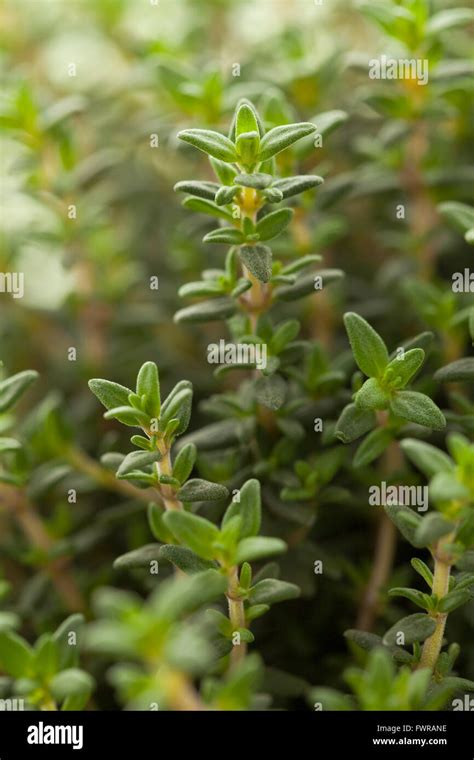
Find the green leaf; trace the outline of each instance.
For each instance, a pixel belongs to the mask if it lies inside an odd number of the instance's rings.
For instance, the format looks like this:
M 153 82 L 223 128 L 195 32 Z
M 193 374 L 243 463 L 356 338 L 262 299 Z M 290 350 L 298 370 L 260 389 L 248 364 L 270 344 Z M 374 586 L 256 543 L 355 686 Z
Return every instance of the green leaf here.
M 184 578 L 180 577 L 166 581 L 159 589 L 153 603 L 155 613 L 160 617 L 173 620 L 200 609 L 205 605 L 212 602 L 227 590 L 227 578 L 215 570 L 210 569 L 203 572 L 194 574 Z M 168 512 L 167 516 L 179 514 Z
M 239 248 L 239 256 L 243 265 L 260 281 L 266 283 L 271 279 L 272 271 L 272 252 L 270 248 L 263 245 L 258 244 L 253 246 L 248 245 L 244 245 Z
M 451 472 L 454 468 L 454 463 L 448 455 L 434 446 L 423 441 L 410 438 L 400 441 L 400 447 L 411 462 L 420 469 L 427 479 L 430 479 L 439 472 Z
M 372 378 L 367 379 L 355 396 L 354 399 L 356 406 L 362 409 L 369 410 L 382 410 L 387 408 L 390 398 L 388 394 L 381 385 L 379 379 L 370 377 Z
M 111 419 L 115 419 L 125 425 L 132 427 L 138 427 L 147 426 L 150 417 L 144 412 L 134 407 L 127 405 L 122 406 L 110 409 L 104 414 L 104 418 L 108 420 Z
M 62 669 L 75 666 L 79 660 L 80 637 L 84 628 L 85 620 L 83 615 L 78 613 L 74 613 L 64 620 L 52 635 L 57 645 L 59 658 L 58 663 L 59 670 Z
M 40 375 L 34 370 L 25 370 L 10 377 L 0 382 L 0 414 L 11 408 L 27 389 Z
M 160 453 L 156 450 L 154 451 L 134 451 L 129 453 L 122 461 L 116 473 L 116 477 L 120 480 L 133 479 L 140 479 L 140 477 L 143 473 L 143 470 L 161 459 Z
M 160 392 L 159 377 L 157 365 L 150 361 L 143 364 L 138 373 L 136 387 L 136 393 L 141 398 L 145 395 L 145 401 L 143 407 L 146 412 L 152 417 L 158 418 L 160 414 Z
M 257 402 L 267 408 L 275 411 L 281 407 L 284 403 L 287 391 L 287 385 L 284 379 L 279 374 L 274 374 L 268 377 L 262 377 L 257 380 L 255 387 L 255 397 Z
M 229 491 L 225 486 L 205 480 L 196 478 L 188 481 L 183 485 L 177 493 L 177 498 L 184 502 L 209 501 L 218 500 L 229 497 Z
M 396 637 L 401 633 L 404 635 L 404 645 L 409 645 L 418 641 L 423 641 L 434 633 L 436 626 L 436 622 L 428 615 L 421 613 L 415 613 L 400 620 L 391 627 L 386 633 L 383 638 L 383 643 L 388 646 L 400 644 Z
M 417 558 L 411 558 L 411 565 L 425 581 L 431 590 L 433 583 L 433 574 L 426 564 L 421 560 Z
M 472 381 L 474 378 L 474 357 L 467 357 L 455 361 L 437 370 L 434 375 L 435 379 L 440 382 L 457 382 Z
M 366 433 L 374 427 L 376 423 L 376 417 L 373 411 L 358 408 L 355 403 L 346 406 L 343 410 L 337 422 L 335 436 L 344 443 L 350 443 Z
M 255 189 L 263 190 L 269 186 L 273 179 L 272 175 L 263 173 L 256 172 L 251 174 L 238 174 L 234 179 L 234 184 Z
M 0 669 L 14 678 L 30 677 L 34 659 L 34 652 L 24 639 L 14 632 L 5 630 L 0 632 Z
M 316 131 L 316 126 L 308 122 L 298 123 L 275 127 L 265 134 L 261 141 L 259 159 L 261 161 L 265 161 L 279 153 L 300 139 L 311 134 Z
M 274 290 L 274 298 L 285 301 L 293 301 L 321 290 L 320 282 L 323 288 L 345 276 L 341 270 L 335 269 L 325 269 L 314 273 L 310 273 L 300 276 L 294 284 L 281 286 Z
M 160 557 L 172 563 L 186 574 L 190 575 L 202 572 L 209 569 L 215 569 L 215 563 L 203 559 L 186 547 L 171 545 L 165 545 L 160 547 L 159 554 Z
M 472 593 L 468 590 L 454 590 L 442 598 L 438 606 L 438 610 L 443 613 L 450 613 L 459 607 L 473 600 L 474 598 Z
M 420 524 L 422 519 L 420 515 L 416 514 L 413 510 L 406 506 L 402 505 L 390 505 L 386 504 L 384 508 L 389 517 L 394 523 L 400 531 L 405 539 L 418 548 L 424 545 L 419 543 L 416 538 L 416 532 Z
M 288 208 L 284 208 L 272 212 L 261 218 L 258 222 L 256 228 L 261 240 L 270 240 L 282 233 L 290 222 L 293 216 L 293 210 Z
M 231 164 L 237 160 L 233 143 L 226 137 L 214 131 L 201 129 L 189 129 L 178 132 L 178 138 L 192 145 L 200 150 L 217 159 Z
M 448 29 L 458 26 L 467 26 L 474 21 L 474 11 L 469 8 L 449 8 L 451 9 L 442 10 L 436 13 L 429 18 L 426 25 L 426 34 L 430 36 L 436 36 Z M 463 206 L 464 204 L 445 203 L 440 206 L 458 205 Z M 473 226 L 474 224 L 474 211 L 473 213 Z
M 466 204 L 457 202 L 446 202 L 438 205 L 437 208 L 443 217 L 447 218 L 458 231 L 462 233 L 474 227 L 474 208 Z
M 388 591 L 389 596 L 397 596 L 409 599 L 411 602 L 425 610 L 429 610 L 430 606 L 430 596 L 418 590 L 409 588 L 395 587 Z
M 271 605 L 283 601 L 296 598 L 300 595 L 300 589 L 295 584 L 273 579 L 266 579 L 259 582 L 251 588 L 248 596 L 250 604 L 266 604 Z
M 180 181 L 174 185 L 174 190 L 180 192 L 184 192 L 197 197 L 203 198 L 207 200 L 215 201 L 216 194 L 219 189 L 219 184 L 212 182 L 190 181 Z
M 211 280 L 204 280 L 200 281 L 186 283 L 179 288 L 178 293 L 179 297 L 193 297 L 212 296 L 216 296 L 225 294 L 225 287 L 219 282 Z
M 177 436 L 185 432 L 189 424 L 191 415 L 193 392 L 191 388 L 187 387 L 176 393 L 167 405 L 162 408 L 160 420 L 160 428 L 166 430 L 172 420 L 178 420 L 178 424 L 174 428 L 174 436 Z
M 182 484 L 185 482 L 191 473 L 197 457 L 197 448 L 193 443 L 189 443 L 181 448 L 173 464 L 172 475 Z
M 260 529 L 261 521 L 261 501 L 260 484 L 258 480 L 254 479 L 250 479 L 244 483 L 239 492 L 239 500 L 232 501 L 225 513 L 222 522 L 222 527 L 225 527 L 232 518 L 238 515 L 242 518 L 240 529 L 240 537 L 245 538 L 257 535 Z
M 391 402 L 390 407 L 394 415 L 434 430 L 443 430 L 446 425 L 446 420 L 442 412 L 437 406 L 429 397 L 422 393 L 411 391 L 400 391 L 395 394 Z
M 384 342 L 377 332 L 364 319 L 354 312 L 349 312 L 344 315 L 344 322 L 356 363 L 365 375 L 376 378 L 381 377 L 388 363 L 388 354 L 386 346 Z
M 104 406 L 108 410 L 129 405 L 128 396 L 133 392 L 129 389 L 117 383 L 102 379 L 91 379 L 88 384 L 90 389 Z
M 189 210 L 209 215 L 227 221 L 232 221 L 232 216 L 229 211 L 219 206 L 214 202 L 202 198 L 198 198 L 191 196 L 183 199 L 182 206 Z
M 235 133 L 236 137 L 244 133 L 253 132 L 259 133 L 259 126 L 253 109 L 246 103 L 244 103 L 238 108 L 235 123 Z
M 94 687 L 94 681 L 92 677 L 84 671 L 77 668 L 70 668 L 55 675 L 49 683 L 49 688 L 55 700 L 61 701 L 70 696 L 76 696 L 89 695 L 92 691 Z
M 220 187 L 216 194 L 215 198 L 215 202 L 217 206 L 227 205 L 232 202 L 235 196 L 239 191 L 238 187 L 223 185 L 225 186 Z
M 116 569 L 143 568 L 150 568 L 150 562 L 158 562 L 160 558 L 160 546 L 155 543 L 151 544 L 147 544 L 135 550 L 133 550 L 116 558 L 113 563 L 113 567 Z
M 196 323 L 218 321 L 227 319 L 235 313 L 236 307 L 234 300 L 231 298 L 219 298 L 209 301 L 205 301 L 185 308 L 178 311 L 174 316 L 175 323 Z
M 239 542 L 236 559 L 237 564 L 247 561 L 255 560 L 285 552 L 287 548 L 286 543 L 280 539 L 276 538 L 262 537 L 255 536 L 246 538 Z
M 237 174 L 237 170 L 233 166 L 229 164 L 211 157 L 209 158 L 210 162 L 213 169 L 217 177 L 223 185 L 231 185 L 233 182 Z
M 244 167 L 250 168 L 254 166 L 257 160 L 260 143 L 259 135 L 257 131 L 243 133 L 236 138 L 236 151 L 240 164 Z
M 455 526 L 451 523 L 447 521 L 437 512 L 433 512 L 422 518 L 419 525 L 416 530 L 415 539 L 418 546 L 428 546 L 436 542 L 441 537 L 451 532 Z
M 359 446 L 353 461 L 354 468 L 365 467 L 381 455 L 390 444 L 392 440 L 392 434 L 384 428 L 377 428 L 371 432 Z
M 244 242 L 244 234 L 239 230 L 232 227 L 224 227 L 212 230 L 203 237 L 203 242 L 218 243 L 223 243 L 231 245 L 237 245 Z
M 22 445 L 16 440 L 12 438 L 2 437 L 0 439 L 0 453 L 8 452 L 18 450 L 22 448 Z
M 170 511 L 163 516 L 163 520 L 166 526 L 180 542 L 186 545 L 199 556 L 209 560 L 213 559 L 215 554 L 213 546 L 214 542 L 218 540 L 219 536 L 219 531 L 215 525 L 209 521 L 196 515 L 186 512 Z
M 295 319 L 290 319 L 278 325 L 270 341 L 270 346 L 273 354 L 277 355 L 283 351 L 286 346 L 298 336 L 300 329 L 300 322 Z
M 414 348 L 405 352 L 401 358 L 395 358 L 390 362 L 385 371 L 383 381 L 393 388 L 402 388 L 406 386 L 422 365 L 424 361 L 425 355 L 424 351 L 420 348 Z
M 271 186 L 271 190 L 276 189 L 280 191 L 284 199 L 288 198 L 320 185 L 324 182 L 322 177 L 315 175 L 304 175 L 300 176 L 294 176 L 282 179 L 275 180 Z
M 156 539 L 164 543 L 170 543 L 173 539 L 173 534 L 169 530 L 164 523 L 163 518 L 166 511 L 165 508 L 158 504 L 150 503 L 148 506 L 147 514 L 151 532 Z

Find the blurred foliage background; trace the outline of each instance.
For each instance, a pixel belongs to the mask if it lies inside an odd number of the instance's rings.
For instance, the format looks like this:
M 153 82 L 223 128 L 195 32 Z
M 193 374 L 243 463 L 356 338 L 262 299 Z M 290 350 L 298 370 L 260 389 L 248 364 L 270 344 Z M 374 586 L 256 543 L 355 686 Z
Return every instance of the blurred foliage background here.
M 310 137 L 278 159 L 281 177 L 294 168 L 326 178 L 322 188 L 302 199 L 281 254 L 323 253 L 325 266 L 342 268 L 346 279 L 313 298 L 285 306 L 281 314 L 301 318 L 304 338 L 318 342 L 332 359 L 348 351 L 340 314 L 350 308 L 367 317 L 392 347 L 426 329 L 436 333 L 424 390 L 434 392 L 433 370 L 470 352 L 466 312 L 473 295 L 452 293 L 451 274 L 472 264 L 472 249 L 437 209 L 443 201 L 472 202 L 474 171 L 469 165 L 469 130 L 474 118 L 468 16 L 430 30 L 429 18 L 439 11 L 455 12 L 454 3 L 409 0 L 384 6 L 407 9 L 413 20 L 396 22 L 369 7 L 342 0 L 319 4 L 309 0 L 89 0 L 4 0 L 0 10 L 2 159 L 0 271 L 25 272 L 25 292 L 22 300 L 0 293 L 0 354 L 7 375 L 33 367 L 41 378 L 21 404 L 12 424 L 30 446 L 17 468 L 18 478 L 27 473 L 28 491 L 57 556 L 65 557 L 86 600 L 94 588 L 105 583 L 144 590 L 152 583 L 142 575 L 112 570 L 114 557 L 151 540 L 143 505 L 119 492 L 93 467 L 101 454 L 129 445 L 120 426 L 103 421 L 86 382 L 91 377 L 107 377 L 128 385 L 143 361 L 157 361 L 166 389 L 185 376 L 196 386 L 192 429 L 213 422 L 202 402 L 215 392 L 238 387 L 234 374 L 216 380 L 204 358 L 208 343 L 222 336 L 222 325 L 175 325 L 171 317 L 182 304 L 176 293 L 182 283 L 199 278 L 201 269 L 222 265 L 222 251 L 200 242 L 208 221 L 184 211 L 173 191 L 174 182 L 190 177 L 212 178 L 206 160 L 177 142 L 179 128 L 208 127 L 225 131 L 239 97 L 253 99 L 270 127 L 294 120 L 315 121 L 324 140 L 316 150 Z M 301 708 L 301 680 L 341 686 L 340 674 L 351 657 L 341 633 L 353 623 L 371 562 L 373 517 L 366 505 L 367 471 L 355 476 L 346 462 L 339 473 L 335 490 L 301 544 L 282 561 L 282 576 L 301 585 L 303 597 L 276 608 L 256 633 L 277 704 Z M 8 506 L 0 512 L 0 547 L 4 577 L 12 584 L 7 606 L 22 618 L 21 632 L 32 637 L 58 624 L 67 611 L 63 599 L 51 593 L 43 555 L 26 541 Z M 381 55 L 429 59 L 429 84 L 368 79 L 368 60 Z M 474 678 L 473 603 L 450 622 L 450 633 L 461 645 L 463 674 Z M 473 424 L 466 389 L 437 390 L 442 408 L 451 408 L 453 427 Z M 269 517 L 281 522 L 279 533 L 291 541 L 307 522 L 304 510 L 288 516 L 273 499 Z M 232 481 L 232 463 L 216 452 L 200 461 L 202 475 Z M 392 581 L 399 585 L 410 577 L 410 549 L 401 544 Z M 95 698 L 100 707 L 114 706 L 113 696 L 100 679 L 101 661 L 89 665 L 101 684 Z M 404 601 L 389 601 L 382 612 L 386 625 L 396 620 Z M 330 418 L 342 405 L 329 396 L 320 407 Z M 315 559 L 325 559 L 324 581 L 312 571 Z M 77 504 L 67 503 L 68 488 L 77 488 Z M 2 416 L 2 430 L 12 426 L 11 416 Z M 235 471 L 241 454 L 233 452 Z M 311 464 L 311 442 L 305 456 Z M 158 290 L 149 285 L 158 276 Z M 433 441 L 443 447 L 442 434 Z

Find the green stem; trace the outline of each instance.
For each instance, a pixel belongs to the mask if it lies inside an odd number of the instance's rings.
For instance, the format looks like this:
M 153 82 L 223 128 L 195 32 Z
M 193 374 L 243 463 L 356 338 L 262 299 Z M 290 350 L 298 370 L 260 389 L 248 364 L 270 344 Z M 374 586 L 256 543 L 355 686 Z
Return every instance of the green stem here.
M 238 592 L 239 581 L 237 565 L 229 569 L 229 580 L 227 594 L 229 613 L 229 617 L 233 627 L 233 633 L 246 626 L 244 603 Z M 234 645 L 231 654 L 231 663 L 233 667 L 244 658 L 246 654 L 246 645 L 244 641 Z
M 174 491 L 171 486 L 163 484 L 159 488 L 159 492 L 163 499 L 164 505 L 167 510 L 182 510 L 184 505 L 177 499 Z M 158 441 L 158 448 L 161 454 L 161 459 L 156 464 L 157 469 L 159 476 L 163 475 L 172 476 L 172 467 L 170 454 L 170 450 L 160 441 Z
M 434 671 L 442 646 L 446 621 L 448 616 L 447 613 L 436 612 L 432 616 L 436 624 L 435 630 L 431 636 L 425 640 L 423 647 L 422 654 L 418 668 L 428 668 Z M 451 564 L 445 555 L 435 553 L 435 560 L 432 593 L 439 600 L 446 596 L 449 590 L 449 583 Z M 449 543 L 451 537 L 447 537 L 446 542 Z

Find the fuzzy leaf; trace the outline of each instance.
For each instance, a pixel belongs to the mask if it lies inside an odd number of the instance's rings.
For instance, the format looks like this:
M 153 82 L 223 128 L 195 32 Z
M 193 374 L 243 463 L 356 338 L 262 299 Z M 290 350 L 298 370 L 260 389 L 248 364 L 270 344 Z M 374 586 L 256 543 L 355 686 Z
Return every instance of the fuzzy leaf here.
M 91 379 L 88 384 L 90 389 L 104 406 L 107 410 L 123 406 L 129 406 L 128 397 L 132 391 L 129 389 L 117 383 L 102 379 Z
M 239 256 L 244 266 L 260 281 L 265 283 L 270 280 L 272 273 L 272 252 L 270 248 L 263 245 L 258 244 L 252 246 L 248 245 L 244 245 L 239 248 Z
M 136 393 L 141 398 L 145 396 L 145 401 L 143 407 L 146 412 L 152 417 L 158 418 L 160 414 L 160 392 L 159 377 L 157 365 L 150 361 L 143 364 L 138 373 L 136 387 Z
M 212 182 L 190 181 L 181 181 L 175 184 L 174 189 L 175 191 L 188 193 L 188 194 L 208 200 L 215 201 L 216 194 L 219 189 L 219 184 Z
M 252 604 L 266 604 L 271 605 L 283 601 L 296 598 L 300 595 L 300 589 L 294 584 L 274 579 L 266 579 L 259 582 L 250 589 L 249 596 L 249 602 Z
M 172 563 L 182 571 L 188 575 L 202 572 L 209 569 L 215 568 L 215 564 L 209 561 L 204 560 L 188 548 L 174 545 L 165 545 L 160 547 L 159 556 Z
M 388 363 L 388 354 L 386 346 L 379 334 L 373 329 L 369 323 L 357 314 L 353 312 L 349 312 L 344 315 L 344 322 L 348 335 L 354 357 L 357 364 L 361 370 L 366 376 L 375 378 L 381 377 Z
M 454 468 L 454 463 L 448 455 L 434 446 L 423 441 L 408 438 L 401 441 L 400 445 L 403 451 L 410 461 L 417 466 L 426 477 L 430 479 L 439 472 L 451 472 Z
M 237 160 L 233 143 L 226 137 L 214 131 L 201 129 L 189 129 L 178 132 L 178 138 L 192 145 L 200 150 L 217 159 L 231 164 Z
M 451 523 L 447 521 L 437 512 L 433 512 L 422 518 L 419 525 L 416 530 L 415 539 L 418 546 L 428 546 L 436 542 L 441 537 L 447 534 L 453 530 L 455 526 Z
M 381 455 L 390 444 L 392 440 L 392 435 L 384 428 L 378 428 L 370 432 L 358 448 L 352 464 L 356 468 L 361 467 L 365 467 Z
M 251 479 L 244 483 L 239 492 L 239 501 L 232 501 L 225 513 L 222 523 L 222 527 L 225 527 L 234 516 L 241 516 L 240 533 L 240 537 L 245 538 L 257 535 L 260 529 L 261 519 L 261 502 L 260 485 L 259 481 L 255 479 Z
M 282 194 L 283 198 L 288 198 L 320 185 L 324 182 L 322 177 L 315 175 L 303 175 L 301 176 L 294 176 L 274 181 L 271 186 L 271 189 L 278 189 Z
M 346 406 L 342 412 L 337 422 L 335 436 L 344 443 L 350 443 L 366 433 L 374 427 L 376 423 L 376 417 L 373 411 L 358 408 L 354 403 Z
M 270 240 L 282 233 L 290 222 L 294 213 L 292 209 L 284 208 L 272 212 L 261 218 L 258 222 L 256 228 L 261 240 Z
M 235 313 L 236 307 L 234 300 L 230 298 L 219 298 L 212 300 L 199 303 L 180 310 L 173 316 L 176 323 L 196 323 L 218 321 L 227 319 Z
M 10 377 L 0 382 L 0 414 L 11 408 L 27 389 L 39 376 L 37 372 L 33 370 L 25 370 Z
M 185 502 L 220 500 L 229 496 L 229 491 L 225 486 L 205 480 L 196 478 L 188 481 L 181 487 L 177 494 L 178 499 Z
M 436 626 L 434 619 L 427 615 L 422 613 L 415 613 L 400 620 L 389 629 L 383 638 L 383 643 L 388 646 L 400 644 L 397 638 L 398 634 L 402 633 L 404 637 L 404 645 L 409 645 L 418 641 L 423 641 L 434 633 Z
M 236 560 L 237 564 L 247 561 L 257 560 L 265 557 L 283 553 L 287 548 L 286 543 L 280 539 L 267 537 L 252 536 L 244 539 L 238 545 Z
M 472 381 L 474 378 L 474 357 L 467 357 L 455 361 L 443 367 L 436 371 L 434 377 L 440 382 L 457 382 Z
M 214 554 L 213 543 L 219 538 L 219 531 L 215 525 L 209 521 L 203 518 L 188 512 L 176 511 L 169 511 L 163 516 L 163 520 L 166 526 L 180 542 L 184 544 L 194 552 L 204 559 L 210 560 L 214 558 Z
M 261 141 L 259 157 L 259 161 L 265 161 L 279 153 L 300 139 L 316 131 L 316 126 L 308 122 L 298 123 L 275 127 L 265 134 Z
M 195 463 L 197 455 L 197 451 L 196 447 L 193 443 L 189 443 L 181 448 L 173 464 L 173 468 L 172 472 L 174 477 L 182 484 L 185 482 L 191 473 Z
M 392 399 L 390 406 L 393 413 L 397 416 L 410 421 L 429 428 L 433 430 L 443 430 L 446 425 L 446 420 L 442 412 L 437 406 L 429 397 L 422 393 L 411 391 L 398 391 Z
M 425 355 L 424 351 L 420 348 L 414 348 L 403 353 L 403 358 L 396 358 L 391 361 L 387 367 L 384 374 L 384 382 L 387 382 L 391 387 L 402 388 L 406 386 L 422 365 L 424 361 Z

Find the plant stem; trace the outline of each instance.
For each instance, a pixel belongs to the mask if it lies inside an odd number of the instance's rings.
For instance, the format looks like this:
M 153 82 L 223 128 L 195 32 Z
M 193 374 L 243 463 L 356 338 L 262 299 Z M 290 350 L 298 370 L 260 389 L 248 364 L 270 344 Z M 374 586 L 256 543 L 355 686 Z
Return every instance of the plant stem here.
M 228 601 L 229 617 L 233 627 L 233 633 L 246 626 L 244 603 L 238 592 L 239 579 L 237 566 L 233 566 L 229 571 L 229 578 L 228 589 L 226 594 Z M 245 657 L 247 647 L 245 641 L 238 644 L 234 644 L 231 654 L 231 665 L 234 666 Z
M 396 528 L 384 510 L 379 519 L 371 574 L 361 602 L 356 623 L 356 628 L 367 631 L 372 630 L 378 612 L 380 590 L 387 584 L 390 575 L 395 555 L 397 539 Z M 398 442 L 393 440 L 385 452 L 383 463 L 383 472 L 392 473 L 399 469 L 402 461 L 401 451 Z M 379 422 L 386 426 L 388 417 L 386 412 L 379 412 Z
M 142 490 L 125 481 L 118 480 L 113 473 L 98 464 L 82 450 L 76 447 L 71 447 L 66 453 L 65 457 L 70 464 L 78 470 L 85 474 L 101 486 L 107 489 L 118 493 L 133 499 L 142 501 L 148 504 L 154 498 L 154 491 L 151 489 Z
M 203 711 L 207 709 L 193 685 L 186 675 L 176 670 L 167 669 L 165 673 L 161 673 L 160 682 L 163 684 L 167 702 L 173 710 L 186 711 Z
M 159 492 L 163 499 L 164 505 L 167 510 L 182 510 L 184 505 L 176 498 L 174 490 L 171 486 L 163 484 L 159 488 Z M 158 448 L 161 454 L 161 459 L 156 464 L 157 470 L 159 475 L 172 476 L 172 467 L 170 455 L 170 451 L 160 440 L 158 443 Z
M 18 523 L 31 545 L 47 556 L 51 555 L 54 545 L 54 541 L 50 536 L 43 522 L 22 490 L 2 484 L 0 488 L 0 497 L 9 512 Z M 45 568 L 65 605 L 71 612 L 84 611 L 86 607 L 83 597 L 69 568 L 70 558 L 62 557 L 57 559 L 47 561 Z
M 390 574 L 394 558 L 396 543 L 396 528 L 384 511 L 380 516 L 377 533 L 371 575 L 362 600 L 357 619 L 356 628 L 365 631 L 369 631 L 373 628 L 378 609 L 380 591 L 386 583 Z
M 436 627 L 433 633 L 424 643 L 421 657 L 418 668 L 428 668 L 434 670 L 441 650 L 448 613 L 435 612 L 432 616 L 436 623 Z M 444 554 L 438 542 L 434 552 L 434 569 L 432 593 L 439 601 L 449 592 L 449 582 L 451 566 L 451 558 Z M 453 533 L 448 536 L 443 538 L 443 543 L 450 543 L 453 537 Z

